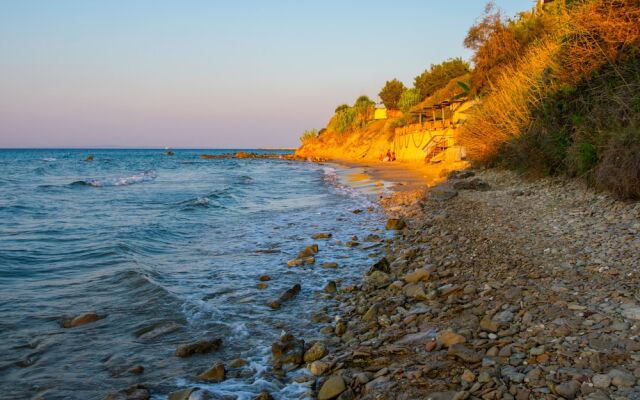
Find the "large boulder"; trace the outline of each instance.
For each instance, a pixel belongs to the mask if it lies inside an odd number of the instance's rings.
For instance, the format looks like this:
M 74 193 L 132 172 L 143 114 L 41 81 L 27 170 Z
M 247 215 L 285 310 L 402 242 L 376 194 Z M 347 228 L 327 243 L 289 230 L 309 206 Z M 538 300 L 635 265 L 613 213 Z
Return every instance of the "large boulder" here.
M 225 366 L 223 362 L 217 362 L 212 366 L 198 375 L 198 379 L 206 381 L 215 382 L 219 382 L 225 379 Z
M 321 342 L 317 342 L 307 350 L 304 355 L 304 361 L 308 363 L 318 360 L 326 356 L 328 352 L 325 345 Z
M 289 365 L 296 367 L 303 363 L 304 357 L 304 340 L 300 339 L 296 339 L 291 333 L 284 333 L 280 339 L 272 344 L 272 363 L 275 369 L 282 369 L 285 365 Z

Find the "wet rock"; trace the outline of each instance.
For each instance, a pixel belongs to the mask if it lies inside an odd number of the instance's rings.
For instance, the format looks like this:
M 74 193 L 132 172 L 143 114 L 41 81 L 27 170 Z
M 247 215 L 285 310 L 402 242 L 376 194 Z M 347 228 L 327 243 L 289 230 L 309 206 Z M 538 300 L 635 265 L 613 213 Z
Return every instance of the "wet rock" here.
M 278 299 L 272 300 L 267 303 L 268 306 L 273 309 L 277 309 L 281 307 L 282 303 L 291 299 L 299 293 L 301 289 L 301 284 L 295 284 L 294 286 L 284 292 Z
M 355 394 L 351 388 L 347 388 L 346 390 L 339 395 L 336 399 L 337 400 L 354 400 L 355 398 Z
M 360 245 L 360 243 L 356 241 L 347 241 L 345 245 L 350 248 L 356 247 Z
M 163 336 L 178 330 L 182 328 L 182 326 L 175 322 L 163 322 L 159 325 L 155 325 L 148 327 L 146 327 L 135 333 L 139 339 L 144 340 L 153 340 L 161 336 Z
M 271 279 L 271 277 L 267 275 L 262 275 L 259 277 L 259 281 L 266 282 L 266 281 L 270 281 Z
M 140 365 L 135 365 L 128 370 L 129 373 L 138 375 L 144 373 L 144 366 Z
M 183 358 L 191 356 L 195 354 L 202 354 L 211 352 L 216 351 L 222 346 L 223 341 L 219 338 L 213 338 L 211 339 L 205 339 L 190 343 L 179 345 L 176 351 L 176 356 Z
M 274 400 L 274 399 L 269 392 L 265 391 L 262 391 L 259 395 L 253 398 L 253 400 Z
M 329 400 L 333 399 L 337 397 L 346 390 L 346 385 L 343 378 L 339 376 L 335 375 L 328 378 L 324 383 L 318 393 L 317 400 Z
M 185 389 L 170 393 L 167 398 L 167 400 L 220 400 L 220 397 L 206 390 L 195 387 L 191 388 Z
M 484 181 L 478 178 L 476 178 L 469 180 L 464 180 L 453 183 L 453 188 L 457 190 L 467 190 L 486 191 L 491 189 L 490 185 Z
M 269 286 L 266 284 L 267 283 L 261 282 L 257 284 L 257 288 L 261 290 L 265 289 Z
M 436 338 L 437 342 L 444 347 L 448 348 L 453 345 L 463 343 L 466 341 L 465 337 L 450 330 L 446 330 L 439 333 Z
M 298 258 L 303 258 L 310 257 L 318 253 L 320 247 L 316 244 L 312 244 L 314 245 L 309 245 L 302 251 L 298 254 Z
M 312 239 L 316 240 L 323 239 L 327 239 L 332 238 L 332 234 L 327 232 L 323 232 L 319 233 L 316 233 L 312 235 Z
M 406 223 L 403 219 L 399 218 L 389 218 L 385 226 L 385 229 L 390 230 L 401 230 L 405 228 L 406 227 Z
M 449 356 L 457 358 L 465 362 L 472 363 L 476 363 L 481 361 L 481 356 L 475 351 L 468 348 L 462 344 L 454 344 L 449 346 L 447 354 Z
M 339 321 L 336 323 L 335 330 L 335 334 L 340 337 L 341 336 L 346 332 L 347 326 L 345 322 L 343 321 Z
M 242 358 L 238 358 L 231 360 L 228 364 L 230 368 L 239 368 L 247 364 L 248 363 L 247 360 L 246 360 Z
M 94 322 L 106 317 L 95 313 L 86 313 L 73 317 L 66 317 L 61 319 L 60 323 L 63 328 L 73 328 Z
M 290 267 L 299 266 L 305 263 L 304 262 L 304 261 L 300 259 L 298 259 L 288 260 L 287 265 Z
M 335 293 L 337 290 L 336 282 L 334 281 L 329 281 L 323 290 L 327 293 Z
M 447 391 L 445 392 L 433 392 L 429 394 L 428 394 L 423 398 L 426 400 L 454 400 L 456 395 L 457 395 L 457 392 L 453 391 Z
M 321 265 L 321 267 L 326 268 L 337 268 L 338 266 L 339 265 L 335 262 L 323 262 Z
M 294 336 L 289 333 L 285 333 L 278 341 L 272 344 L 272 363 L 276 369 L 281 369 L 286 365 L 290 365 L 295 367 L 303 363 L 304 355 L 304 340 L 295 338 Z
M 213 366 L 199 374 L 197 379 L 213 382 L 219 382 L 225 379 L 225 366 L 223 362 L 216 362 Z
M 304 360 L 306 363 L 310 363 L 314 361 L 319 360 L 327 355 L 328 353 L 326 346 L 321 342 L 317 342 L 307 350 L 304 355 Z
M 140 384 L 136 384 L 131 386 L 116 393 L 109 393 L 105 398 L 105 400 L 148 400 L 150 397 L 150 393 L 146 386 Z
M 85 160 L 86 161 L 92 161 L 94 160 L 94 156 L 92 155 L 90 155 L 86 157 Z

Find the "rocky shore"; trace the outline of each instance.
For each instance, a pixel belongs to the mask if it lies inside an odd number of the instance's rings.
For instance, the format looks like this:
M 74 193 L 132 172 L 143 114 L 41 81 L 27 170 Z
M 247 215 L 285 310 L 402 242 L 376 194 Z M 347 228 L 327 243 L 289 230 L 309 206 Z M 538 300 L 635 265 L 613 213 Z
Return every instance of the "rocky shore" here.
M 390 216 L 407 224 L 386 245 L 366 274 L 361 285 L 339 287 L 335 296 L 340 305 L 327 308 L 318 317 L 326 338 L 308 349 L 320 356 L 303 357 L 311 374 L 317 377 L 315 387 L 318 399 L 519 399 L 640 399 L 640 306 L 638 268 L 640 261 L 640 203 L 622 203 L 587 189 L 573 181 L 545 180 L 526 183 L 510 172 L 492 171 L 453 173 L 448 182 L 427 192 L 402 192 L 383 202 Z
M 640 203 L 623 203 L 583 187 L 579 182 L 560 180 L 524 181 L 509 171 L 456 171 L 440 186 L 400 191 L 380 201 L 389 218 L 385 228 L 397 232 L 388 240 L 375 233 L 343 244 L 370 249 L 371 265 L 362 267 L 365 273 L 360 284 L 349 285 L 337 280 L 317 289 L 317 296 L 333 300 L 310 316 L 318 331 L 314 338 L 302 338 L 286 332 L 272 344 L 271 375 L 285 382 L 291 379 L 309 390 L 300 396 L 322 400 L 381 399 L 482 400 L 577 399 L 604 400 L 640 399 L 640 300 L 638 268 L 640 264 Z M 203 382 L 220 382 L 247 362 L 241 359 L 215 363 L 197 377 Z M 314 267 L 318 244 L 308 246 L 284 267 L 336 268 L 338 264 L 325 262 Z M 216 350 L 224 345 L 220 339 L 210 339 L 178 347 L 175 354 L 181 357 Z M 171 393 L 168 399 L 235 399 L 194 387 Z M 143 386 L 137 385 L 106 397 L 110 399 L 147 399 L 151 393 Z M 299 294 L 301 285 L 295 285 L 267 304 L 275 312 Z M 311 239 L 321 241 L 332 238 L 330 231 L 313 234 Z M 70 320 L 69 325 L 91 322 L 96 319 L 83 316 Z M 278 396 L 265 391 L 254 399 L 272 399 Z M 271 277 L 260 276 L 258 288 L 264 288 Z

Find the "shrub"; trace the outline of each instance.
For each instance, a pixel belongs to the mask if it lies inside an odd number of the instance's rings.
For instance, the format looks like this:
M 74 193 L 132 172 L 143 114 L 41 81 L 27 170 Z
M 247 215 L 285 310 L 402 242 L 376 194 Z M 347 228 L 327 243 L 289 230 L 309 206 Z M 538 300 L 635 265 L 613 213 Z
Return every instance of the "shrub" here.
M 334 127 L 335 131 L 339 133 L 343 133 L 352 128 L 356 118 L 356 113 L 354 109 L 348 106 L 345 108 L 343 108 L 337 111 L 335 117 L 335 122 Z
M 301 135 L 300 140 L 303 145 L 309 142 L 316 140 L 318 137 L 318 131 L 315 129 L 309 129 L 311 130 L 307 130 Z
M 379 93 L 380 98 L 387 109 L 398 109 L 398 103 L 403 92 L 406 88 L 403 83 L 396 79 L 386 82 L 384 86 Z
M 432 95 L 433 93 L 447 85 L 452 79 L 463 75 L 469 72 L 469 64 L 460 58 L 454 58 L 445 61 L 439 64 L 432 64 L 430 69 L 426 70 L 421 74 L 415 77 L 414 82 L 414 87 L 420 94 L 420 101 Z
M 361 128 L 365 126 L 367 122 L 371 119 L 375 105 L 375 103 L 366 96 L 360 96 L 354 104 L 353 109 L 355 111 L 356 121 Z
M 413 107 L 419 103 L 421 99 L 421 95 L 417 89 L 405 89 L 401 95 L 399 100 L 398 105 L 401 111 L 405 114 L 409 112 Z

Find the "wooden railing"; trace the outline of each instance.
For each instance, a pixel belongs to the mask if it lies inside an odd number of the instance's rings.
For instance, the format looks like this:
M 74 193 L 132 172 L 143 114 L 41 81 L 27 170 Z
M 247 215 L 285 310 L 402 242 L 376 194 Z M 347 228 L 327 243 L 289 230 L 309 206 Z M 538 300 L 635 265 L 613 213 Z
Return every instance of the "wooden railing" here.
M 454 127 L 456 125 L 450 120 L 439 120 L 435 121 L 429 121 L 421 123 L 411 124 L 401 127 L 395 128 L 395 135 L 401 135 L 423 131 L 429 131 L 441 129 L 445 129 L 450 127 Z

